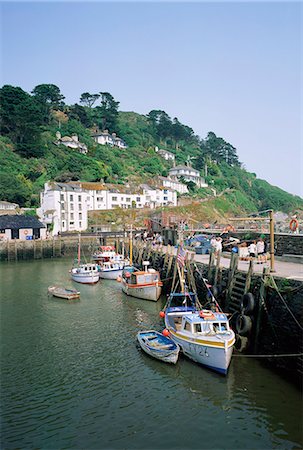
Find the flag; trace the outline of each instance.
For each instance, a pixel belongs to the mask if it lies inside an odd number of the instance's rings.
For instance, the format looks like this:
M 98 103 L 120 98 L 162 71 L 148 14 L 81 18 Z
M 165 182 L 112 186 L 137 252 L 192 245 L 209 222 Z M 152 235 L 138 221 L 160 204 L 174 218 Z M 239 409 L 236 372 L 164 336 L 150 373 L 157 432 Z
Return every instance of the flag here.
M 181 248 L 180 246 L 179 251 L 177 255 L 177 262 L 179 266 L 179 267 L 183 267 L 185 264 L 185 260 L 186 252 L 182 246 Z

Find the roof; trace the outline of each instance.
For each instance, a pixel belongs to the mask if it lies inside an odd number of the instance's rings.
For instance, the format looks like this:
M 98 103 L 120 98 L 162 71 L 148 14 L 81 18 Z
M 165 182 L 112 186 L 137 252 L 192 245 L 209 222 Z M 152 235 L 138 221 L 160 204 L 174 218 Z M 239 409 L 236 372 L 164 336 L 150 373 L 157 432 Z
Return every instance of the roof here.
M 171 152 L 167 150 L 161 149 L 159 149 L 158 152 L 160 154 L 165 154 L 172 155 L 174 157 L 176 156 Z
M 180 170 L 183 169 L 193 171 L 197 173 L 199 173 L 199 171 L 191 167 L 184 165 L 181 165 L 174 167 L 169 170 L 169 172 L 172 172 L 176 170 Z
M 19 205 L 15 203 L 7 202 L 9 201 L 4 201 L 0 200 L 0 204 L 2 205 L 13 206 L 18 207 Z
M 16 215 L 3 215 L 1 216 L 0 217 L 0 229 L 10 229 L 31 228 L 45 228 L 45 225 L 44 225 L 36 218 L 32 216 Z

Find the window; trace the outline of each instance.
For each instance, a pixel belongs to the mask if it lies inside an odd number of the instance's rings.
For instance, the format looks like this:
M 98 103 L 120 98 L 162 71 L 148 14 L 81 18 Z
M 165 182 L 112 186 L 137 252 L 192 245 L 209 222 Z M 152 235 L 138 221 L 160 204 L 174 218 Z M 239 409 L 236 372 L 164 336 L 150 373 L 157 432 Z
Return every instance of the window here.
M 65 228 L 65 223 L 66 222 L 62 221 L 62 227 Z
M 126 198 L 126 202 L 130 202 L 131 200 L 131 198 L 127 197 Z
M 64 220 L 65 218 L 65 213 L 62 213 L 61 215 L 61 219 Z
M 119 200 L 124 201 L 124 197 L 120 197 L 122 198 Z
M 141 201 L 141 198 L 140 197 L 136 197 L 136 201 L 139 202 Z
M 82 222 L 80 220 L 79 224 L 79 227 L 82 228 Z
M 79 211 L 83 210 L 82 209 L 82 205 L 80 202 L 78 206 Z
M 64 194 L 60 194 L 60 200 L 63 201 L 64 201 Z
M 195 333 L 200 333 L 202 331 L 201 326 L 201 324 L 199 323 L 194 325 L 195 331 Z
M 74 205 L 72 202 L 70 205 L 70 209 L 73 210 L 74 210 Z
M 74 213 L 71 213 L 70 215 L 70 219 L 73 220 L 74 220 Z
M 112 197 L 112 201 L 117 201 L 117 197 Z
M 190 323 L 186 321 L 184 329 L 185 329 L 185 330 L 190 332 L 191 330 Z
M 73 226 L 74 224 L 74 222 L 72 221 L 70 221 L 70 226 Z
M 99 202 L 103 202 L 104 201 L 103 197 L 97 197 L 97 201 Z
M 81 195 L 78 196 L 78 201 L 81 202 Z
M 168 198 L 167 196 L 166 196 L 164 196 L 164 202 L 166 200 L 167 202 Z
M 164 194 L 167 194 L 168 192 L 168 190 L 166 188 L 164 191 Z
M 73 195 L 71 193 L 70 197 L 70 201 L 73 201 Z
M 79 213 L 79 220 L 82 220 L 82 213 Z

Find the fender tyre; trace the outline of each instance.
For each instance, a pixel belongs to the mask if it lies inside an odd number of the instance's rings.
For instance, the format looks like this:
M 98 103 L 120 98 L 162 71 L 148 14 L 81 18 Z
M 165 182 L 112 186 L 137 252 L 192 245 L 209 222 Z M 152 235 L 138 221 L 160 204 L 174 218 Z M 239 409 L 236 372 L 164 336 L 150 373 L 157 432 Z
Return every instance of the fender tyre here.
M 255 306 L 255 300 L 253 294 L 249 292 L 249 293 L 244 294 L 241 301 L 241 310 L 244 315 L 249 315 L 253 313 Z
M 241 336 L 247 336 L 251 330 L 252 326 L 252 319 L 248 316 L 241 314 L 237 317 L 236 324 L 236 329 L 237 333 Z

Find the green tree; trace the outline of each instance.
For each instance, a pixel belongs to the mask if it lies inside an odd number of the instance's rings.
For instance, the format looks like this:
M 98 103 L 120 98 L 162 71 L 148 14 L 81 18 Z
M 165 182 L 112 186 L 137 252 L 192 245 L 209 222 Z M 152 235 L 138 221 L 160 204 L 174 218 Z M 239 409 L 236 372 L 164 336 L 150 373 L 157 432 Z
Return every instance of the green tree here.
M 64 105 L 63 101 L 65 97 L 61 93 L 59 87 L 53 84 L 40 84 L 35 87 L 31 92 L 37 101 L 41 106 L 42 111 L 45 123 L 49 123 L 50 119 L 50 113 L 51 109 L 58 109 L 58 110 L 62 109 Z
M 24 156 L 38 156 L 42 155 L 43 151 L 40 146 L 40 139 L 41 133 L 40 126 L 42 122 L 42 115 L 39 106 L 33 97 L 18 87 L 14 87 L 9 85 L 5 85 L 0 90 L 0 131 L 2 135 L 9 137 L 16 146 L 17 151 Z
M 111 132 L 118 132 L 118 110 L 119 102 L 115 101 L 114 97 L 110 93 L 106 92 L 100 92 L 101 100 L 101 105 L 94 108 L 95 112 L 95 116 L 97 124 L 102 130 L 107 129 Z
M 80 101 L 83 105 L 88 107 L 91 108 L 98 99 L 100 96 L 100 94 L 91 94 L 87 92 L 81 94 Z

